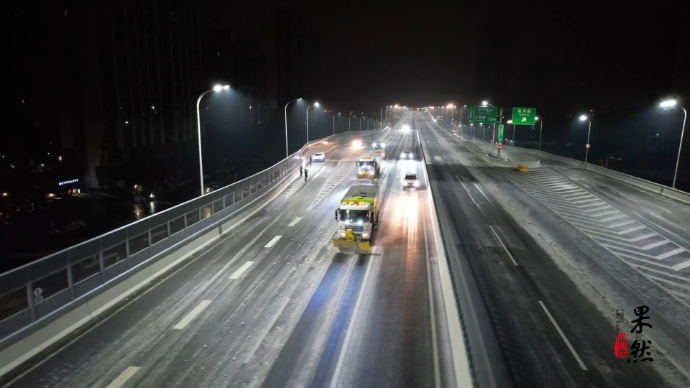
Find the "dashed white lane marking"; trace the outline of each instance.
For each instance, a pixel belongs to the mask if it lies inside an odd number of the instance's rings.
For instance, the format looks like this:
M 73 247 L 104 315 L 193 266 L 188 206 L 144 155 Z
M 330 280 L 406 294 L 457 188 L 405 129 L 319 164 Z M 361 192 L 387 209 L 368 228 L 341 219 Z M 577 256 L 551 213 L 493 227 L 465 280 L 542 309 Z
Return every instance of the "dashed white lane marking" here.
M 287 225 L 291 227 L 297 224 L 302 218 L 301 217 L 297 217 L 289 224 Z
M 282 236 L 276 236 L 263 247 L 265 248 L 269 248 L 271 247 L 280 240 Z
M 239 278 L 253 263 L 253 261 L 247 261 L 238 269 L 233 273 L 230 277 L 231 280 L 235 280 Z
M 580 366 L 583 370 L 588 370 L 584 363 L 567 338 L 545 305 L 541 300 L 539 303 L 550 320 L 571 352 L 577 361 Z
M 474 184 L 475 186 L 480 192 L 487 200 L 488 201 L 490 202 L 489 198 L 486 195 L 482 190 L 479 185 L 475 182 Z
M 107 388 L 119 388 L 123 386 L 132 376 L 140 370 L 140 367 L 130 366 L 126 370 L 120 374 L 116 379 L 107 386 Z
M 212 301 L 210 300 L 204 300 L 198 305 L 177 324 L 172 328 L 176 330 L 181 330 L 185 328 L 190 322 L 204 310 L 205 310 Z
M 507 248 L 502 241 L 494 229 L 493 226 L 489 225 L 490 229 L 493 234 L 511 260 L 515 266 L 518 266 L 518 264 L 510 253 L 507 249 Z

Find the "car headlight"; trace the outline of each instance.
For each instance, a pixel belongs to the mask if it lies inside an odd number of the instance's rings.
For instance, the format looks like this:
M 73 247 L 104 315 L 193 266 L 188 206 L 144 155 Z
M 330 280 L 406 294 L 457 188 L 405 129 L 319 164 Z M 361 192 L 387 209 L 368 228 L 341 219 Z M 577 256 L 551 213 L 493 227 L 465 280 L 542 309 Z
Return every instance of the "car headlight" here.
M 363 233 L 362 231 L 362 238 L 368 238 L 369 236 L 369 232 L 364 231 Z
M 346 231 L 340 231 L 340 237 L 344 237 L 342 238 L 346 237 Z

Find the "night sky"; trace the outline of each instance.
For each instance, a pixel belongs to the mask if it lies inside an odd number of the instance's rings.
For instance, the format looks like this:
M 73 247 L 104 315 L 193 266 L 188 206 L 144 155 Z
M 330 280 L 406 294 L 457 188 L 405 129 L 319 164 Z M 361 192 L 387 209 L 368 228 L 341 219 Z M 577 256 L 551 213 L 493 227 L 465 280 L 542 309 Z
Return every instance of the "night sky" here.
M 378 110 L 382 105 L 396 103 L 409 106 L 439 105 L 449 103 L 474 105 L 484 98 L 508 106 L 534 106 L 559 113 L 594 108 L 630 108 L 647 106 L 669 91 L 687 86 L 687 70 L 680 69 L 678 57 L 690 50 L 687 26 L 683 32 L 680 27 L 680 13 L 674 11 L 672 2 L 659 6 L 634 6 L 629 2 L 588 2 L 567 3 L 542 1 L 521 3 L 502 1 L 469 2 L 465 1 L 445 2 L 412 1 L 378 2 L 353 1 L 333 3 L 314 1 L 250 2 L 243 3 L 215 0 L 201 0 L 202 13 L 214 27 L 231 28 L 261 42 L 272 70 L 275 66 L 276 13 L 278 8 L 288 6 L 302 12 L 310 26 L 307 36 L 311 67 L 306 87 L 312 95 L 303 97 L 317 99 L 338 110 Z M 276 71 L 269 70 L 269 77 L 273 77 Z

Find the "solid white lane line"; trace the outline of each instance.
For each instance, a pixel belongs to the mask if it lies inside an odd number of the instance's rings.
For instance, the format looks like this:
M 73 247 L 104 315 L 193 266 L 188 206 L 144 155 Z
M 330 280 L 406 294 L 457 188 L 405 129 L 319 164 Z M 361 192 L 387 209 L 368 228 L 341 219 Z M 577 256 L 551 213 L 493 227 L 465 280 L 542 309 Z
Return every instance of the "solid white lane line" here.
M 494 229 L 493 226 L 489 225 L 490 229 L 500 244 L 511 260 L 515 266 L 518 266 L 518 264 L 514 259 L 513 257 L 507 249 L 506 247 Z
M 427 237 L 427 232 L 426 217 L 423 217 L 424 227 L 423 234 L 424 232 L 424 238 L 426 258 L 427 277 L 429 297 L 430 306 L 430 310 L 432 342 L 434 367 L 435 385 L 437 387 L 441 387 L 440 376 L 440 371 L 438 351 L 438 342 L 436 330 L 436 323 L 434 302 L 434 298 L 431 273 L 429 249 Z
M 114 381 L 109 384 L 106 388 L 119 388 L 123 386 L 140 368 L 140 367 L 129 366 L 126 370 L 119 375 Z
M 178 330 L 184 329 L 196 316 L 197 316 L 204 310 L 205 310 L 212 301 L 210 300 L 204 300 L 198 305 L 177 324 L 172 328 Z
M 282 236 L 278 235 L 280 236 L 276 236 L 263 247 L 265 248 L 269 248 L 276 244 L 277 242 L 277 241 L 281 239 Z
M 588 370 L 584 363 L 567 338 L 543 302 L 539 300 L 539 303 L 548 317 L 571 352 L 577 361 L 580 366 L 583 370 Z
M 238 279 L 253 263 L 253 261 L 247 261 L 237 270 L 231 275 L 229 279 L 234 280 Z
M 297 217 L 289 224 L 287 225 L 291 227 L 297 224 L 302 218 L 301 217 Z

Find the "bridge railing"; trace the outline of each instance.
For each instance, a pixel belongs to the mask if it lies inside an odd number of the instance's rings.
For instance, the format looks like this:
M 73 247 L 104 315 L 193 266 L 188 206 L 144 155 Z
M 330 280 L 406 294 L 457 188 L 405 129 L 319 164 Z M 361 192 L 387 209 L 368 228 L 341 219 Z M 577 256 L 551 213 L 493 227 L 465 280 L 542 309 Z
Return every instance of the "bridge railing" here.
M 287 178 L 297 167 L 304 157 L 319 151 L 327 151 L 335 147 L 335 141 L 346 139 L 356 133 L 343 133 L 310 142 L 301 149 L 278 163 L 258 173 L 232 184 L 86 241 L 0 275 L 0 350 L 10 345 L 16 338 L 65 311 L 93 293 L 99 292 L 130 272 L 148 264 L 169 251 L 184 245 L 188 240 L 215 226 Z

